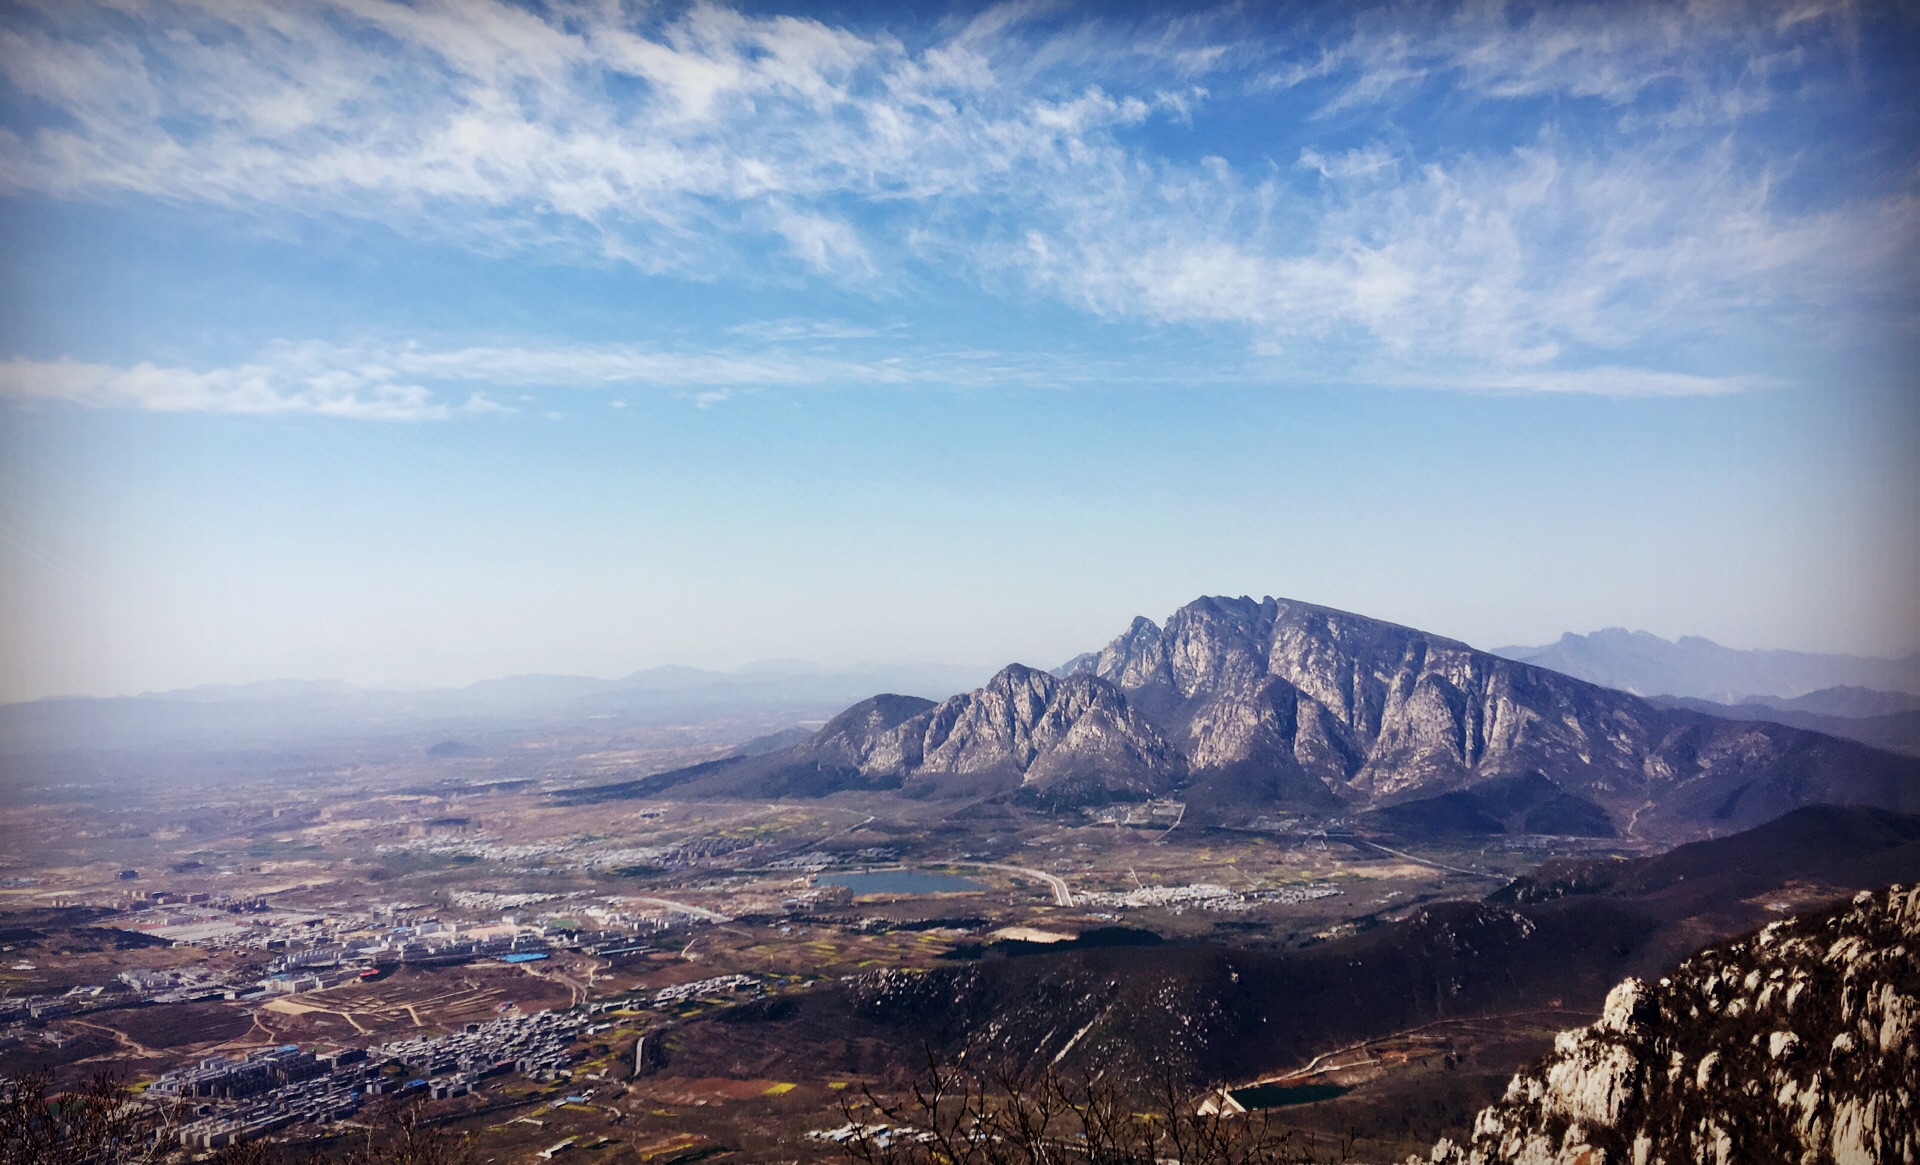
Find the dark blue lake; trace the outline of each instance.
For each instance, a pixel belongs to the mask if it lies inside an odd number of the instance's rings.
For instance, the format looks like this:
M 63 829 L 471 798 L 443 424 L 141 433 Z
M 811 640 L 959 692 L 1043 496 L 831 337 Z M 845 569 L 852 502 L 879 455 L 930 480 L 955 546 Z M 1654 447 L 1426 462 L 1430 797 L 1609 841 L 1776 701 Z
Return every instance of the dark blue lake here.
M 1344 1095 L 1351 1089 L 1333 1084 L 1309 1084 L 1288 1086 L 1276 1084 L 1263 1084 L 1231 1091 L 1232 1097 L 1249 1110 L 1269 1109 L 1316 1102 Z
M 822 884 L 848 887 L 855 895 L 873 893 L 922 894 L 983 889 L 982 884 L 962 876 L 906 870 L 834 874 L 819 877 L 817 881 Z

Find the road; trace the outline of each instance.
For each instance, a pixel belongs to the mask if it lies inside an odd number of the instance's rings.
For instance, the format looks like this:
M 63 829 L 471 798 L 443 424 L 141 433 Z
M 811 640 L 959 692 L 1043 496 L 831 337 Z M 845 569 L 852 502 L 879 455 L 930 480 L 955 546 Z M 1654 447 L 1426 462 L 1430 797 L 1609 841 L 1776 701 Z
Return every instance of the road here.
M 1492 879 L 1506 882 L 1512 880 L 1509 875 L 1469 869 L 1448 865 L 1359 838 L 1342 839 L 1371 847 L 1404 859 L 1446 871 L 1472 876 Z
M 1073 904 L 1073 898 L 1069 886 L 1063 878 L 1034 869 L 1003 864 L 972 862 L 946 863 L 956 867 L 966 867 L 999 870 L 1023 875 L 1043 882 L 1051 888 L 1056 905 L 1070 908 Z

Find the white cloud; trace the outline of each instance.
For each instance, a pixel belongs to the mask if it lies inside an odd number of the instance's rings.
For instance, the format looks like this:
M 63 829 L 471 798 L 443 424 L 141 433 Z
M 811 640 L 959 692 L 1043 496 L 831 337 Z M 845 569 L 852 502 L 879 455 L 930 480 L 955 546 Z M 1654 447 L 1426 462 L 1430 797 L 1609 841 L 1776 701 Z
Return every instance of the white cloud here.
M 636 8 L 577 0 L 536 12 L 499 0 L 323 0 L 290 8 L 199 0 L 47 0 L 0 33 L 0 70 L 36 113 L 0 135 L 0 191 L 206 202 L 247 211 L 358 216 L 491 252 L 554 251 L 698 279 L 816 279 L 879 294 L 928 263 L 1017 294 L 1042 292 L 1110 318 L 1243 327 L 1253 349 L 1352 363 L 1538 371 L 1623 363 L 1630 352 L 1774 313 L 1824 311 L 1901 282 L 1916 237 L 1911 199 L 1837 195 L 1789 207 L 1774 193 L 1790 160 L 1744 142 L 1739 126 L 1783 91 L 1804 91 L 1803 50 L 1849 34 L 1847 6 L 1716 0 L 1674 6 L 1449 4 L 1330 9 L 1280 37 L 1230 8 L 1134 27 L 1049 18 L 1021 4 L 996 7 L 955 28 L 918 28 L 912 45 L 889 33 L 714 7 Z M 1521 147 L 1474 142 L 1305 145 L 1274 165 L 1174 160 L 1143 143 L 1142 125 L 1186 126 L 1261 84 L 1303 94 L 1296 131 L 1335 123 L 1439 82 L 1464 101 L 1580 100 L 1614 111 L 1614 133 L 1570 141 L 1548 121 Z M 171 389 L 98 378 L 72 399 L 195 399 L 400 415 L 426 408 L 408 387 L 480 364 L 573 383 L 776 384 L 829 374 L 723 353 L 692 357 L 633 349 L 396 353 L 334 377 L 253 387 L 238 368 L 217 384 L 174 375 Z M 872 361 L 832 375 L 884 378 Z
M 1322 113 L 1340 112 L 1398 97 L 1424 82 L 1442 82 L 1463 94 L 1510 100 L 1549 96 L 1598 100 L 1634 118 L 1632 106 L 1646 98 L 1680 121 L 1731 122 L 1769 105 L 1769 70 L 1794 70 L 1809 43 L 1851 42 L 1857 12 L 1850 0 L 1694 0 L 1682 4 L 1654 0 L 1591 0 L 1529 5 L 1435 2 L 1358 7 L 1346 32 L 1267 69 L 1261 82 L 1284 89 L 1331 78 L 1336 89 Z
M 1422 377 L 1403 386 L 1491 393 L 1536 393 L 1573 394 L 1622 398 L 1637 397 L 1675 397 L 1728 395 L 1776 387 L 1777 380 L 1753 375 L 1711 376 L 1627 367 L 1603 367 L 1577 370 L 1541 370 L 1491 373 L 1455 378 Z
M 69 360 L 35 361 L 15 358 L 0 363 L 0 394 L 18 401 L 57 400 L 97 407 L 132 407 L 155 412 L 211 412 L 253 414 L 305 413 L 357 419 L 398 420 L 444 419 L 450 412 L 425 386 L 393 382 L 390 369 L 332 369 L 251 364 L 203 371 L 141 364 L 125 368 Z M 490 407 L 477 395 L 468 405 L 475 410 Z
M 0 396 L 17 402 L 62 401 L 94 407 L 131 407 L 149 411 L 266 414 L 301 413 L 376 420 L 440 420 L 458 413 L 514 413 L 474 386 L 591 391 L 615 386 L 697 392 L 699 399 L 725 400 L 734 388 L 897 383 L 939 377 L 950 383 L 966 381 L 940 372 L 940 361 L 860 360 L 751 351 L 668 352 L 627 345 L 426 349 L 415 345 L 346 347 L 320 343 L 281 343 L 240 364 L 203 370 L 150 364 L 121 367 L 64 359 L 43 361 L 15 358 L 0 363 Z
M 1204 369 L 1062 353 L 892 347 L 861 357 L 820 356 L 773 349 L 689 353 L 616 346 L 422 348 L 279 343 L 241 364 L 204 368 L 143 364 L 118 366 L 69 360 L 0 360 L 0 399 L 21 406 L 48 402 L 149 411 L 276 415 L 301 414 L 374 421 L 440 421 L 463 415 L 533 415 L 558 418 L 551 393 L 619 389 L 659 391 L 708 409 L 748 389 L 928 385 L 951 388 L 1087 386 L 1091 388 L 1172 383 L 1271 384 L 1291 379 L 1290 372 L 1262 359 Z M 1512 372 L 1434 373 L 1413 378 L 1376 367 L 1355 378 L 1373 383 L 1478 392 L 1546 392 L 1625 396 L 1722 394 L 1766 386 L 1764 378 L 1692 375 L 1628 367 L 1563 370 L 1540 366 Z M 491 393 L 509 389 L 524 408 L 500 403 Z M 614 398 L 610 408 L 628 409 L 628 400 Z
M 1329 155 L 1309 147 L 1302 150 L 1296 166 L 1317 172 L 1322 178 L 1347 179 L 1379 176 L 1396 167 L 1396 159 L 1390 151 L 1377 147 L 1349 150 Z

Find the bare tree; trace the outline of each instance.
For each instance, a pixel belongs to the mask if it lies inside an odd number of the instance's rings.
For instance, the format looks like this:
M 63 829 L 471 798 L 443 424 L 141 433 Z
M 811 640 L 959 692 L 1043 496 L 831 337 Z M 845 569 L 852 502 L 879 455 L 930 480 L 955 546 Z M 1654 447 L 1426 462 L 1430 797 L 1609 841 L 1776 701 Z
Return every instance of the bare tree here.
M 219 1149 L 211 1159 L 211 1165 L 281 1165 L 286 1160 L 277 1147 L 266 1141 L 248 1141 L 230 1144 Z
M 858 1165 L 1180 1165 L 1295 1165 L 1351 1159 L 1351 1138 L 1327 1147 L 1278 1125 L 1268 1114 L 1205 1111 L 1170 1072 L 1143 1086 L 1125 1088 L 1099 1075 L 1070 1077 L 1049 1068 L 1035 1078 L 1000 1069 L 977 1073 L 929 1057 L 927 1069 L 898 1101 L 885 1101 L 863 1088 L 860 1099 L 843 1098 L 840 1108 L 851 1129 L 841 1148 Z
M 131 1095 L 118 1074 L 101 1071 L 82 1090 L 52 1092 L 51 1074 L 44 1071 L 17 1078 L 0 1078 L 0 1165 L 145 1165 L 162 1160 L 174 1147 L 173 1133 L 178 1121 L 177 1111 L 144 1103 Z
M 369 1129 L 366 1144 L 348 1153 L 344 1165 L 471 1165 L 474 1146 L 471 1134 L 457 1135 L 426 1117 L 424 1099 L 417 1097 L 386 1110 L 378 1124 L 378 1138 L 375 1129 Z

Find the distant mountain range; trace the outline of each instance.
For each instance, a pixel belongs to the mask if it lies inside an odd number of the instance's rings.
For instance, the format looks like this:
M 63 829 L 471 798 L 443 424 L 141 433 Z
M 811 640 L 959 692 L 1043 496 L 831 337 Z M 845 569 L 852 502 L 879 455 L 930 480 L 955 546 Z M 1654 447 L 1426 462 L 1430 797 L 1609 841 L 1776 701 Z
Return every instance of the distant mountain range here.
M 318 734 L 437 729 L 451 734 L 478 728 L 496 730 L 613 718 L 635 723 L 666 723 L 701 716 L 752 716 L 771 719 L 818 719 L 879 688 L 937 695 L 977 683 L 990 670 L 934 664 L 902 664 L 836 668 L 785 660 L 750 664 L 731 673 L 668 665 L 614 679 L 564 675 L 523 675 L 483 681 L 461 688 L 368 688 L 335 681 L 274 680 L 106 698 L 60 697 L 0 706 L 0 754 L 11 755 L 79 748 L 118 748 L 189 742 L 210 747 L 277 743 Z
M 1668 707 L 1684 708 L 1729 719 L 1770 721 L 1855 740 L 1876 747 L 1920 757 L 1920 697 L 1851 687 L 1827 689 L 1793 700 L 1752 698 L 1734 706 L 1684 697 L 1653 696 L 1652 702 Z M 1893 708 L 1883 712 L 1858 711 L 1867 708 Z M 1849 709 L 1845 711 L 1815 711 L 1822 707 Z
M 1749 827 L 1810 803 L 1861 804 L 1902 811 L 1920 810 L 1920 762 L 1834 737 L 1766 721 L 1743 721 L 1670 707 L 1402 626 L 1299 601 L 1202 597 L 1174 613 L 1163 627 L 1141 617 L 1102 650 L 1077 657 L 1054 674 L 1011 664 L 981 688 L 938 703 L 882 695 L 854 705 L 802 745 L 566 794 L 573 801 L 652 795 L 673 787 L 680 796 L 823 795 L 847 789 L 897 788 L 920 797 L 1007 797 L 1054 806 L 1178 793 L 1200 820 L 1231 823 L 1278 811 L 1355 815 L 1461 833 L 1530 832 L 1673 839 Z
M 1495 648 L 1494 654 L 1639 695 L 1687 697 L 1734 705 L 1753 698 L 1797 698 L 1826 689 L 1861 688 L 1893 693 L 1920 694 L 1920 652 L 1900 659 L 1773 650 L 1737 650 L 1691 635 L 1672 642 L 1646 632 L 1612 628 L 1585 635 L 1569 633 L 1551 645 Z M 1835 712 L 1830 708 L 1806 708 L 1810 711 Z M 1842 716 L 1867 713 L 1839 712 Z

